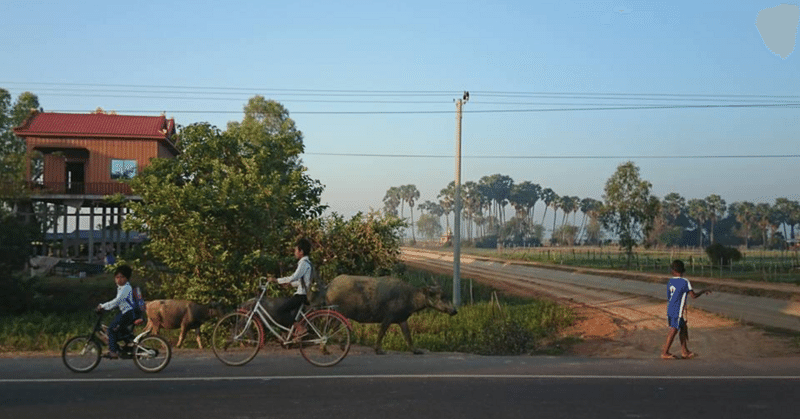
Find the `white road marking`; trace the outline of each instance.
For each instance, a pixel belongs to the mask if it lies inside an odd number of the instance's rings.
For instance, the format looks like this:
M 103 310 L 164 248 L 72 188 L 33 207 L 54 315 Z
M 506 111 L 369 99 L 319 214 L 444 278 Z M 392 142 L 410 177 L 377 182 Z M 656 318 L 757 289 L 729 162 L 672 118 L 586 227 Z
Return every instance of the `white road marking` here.
M 0 379 L 0 384 L 46 383 L 78 383 L 85 382 L 89 383 L 106 382 L 151 382 L 158 381 L 167 382 L 171 381 L 180 382 L 247 381 L 307 380 L 358 380 L 381 379 L 483 379 L 528 380 L 547 379 L 560 380 L 663 380 L 709 381 L 758 380 L 800 380 L 800 376 L 670 376 L 648 375 L 537 375 L 445 374 L 393 375 L 329 375 L 307 376 L 237 376 L 215 377 L 159 377 L 117 378 L 51 378 L 29 379 Z

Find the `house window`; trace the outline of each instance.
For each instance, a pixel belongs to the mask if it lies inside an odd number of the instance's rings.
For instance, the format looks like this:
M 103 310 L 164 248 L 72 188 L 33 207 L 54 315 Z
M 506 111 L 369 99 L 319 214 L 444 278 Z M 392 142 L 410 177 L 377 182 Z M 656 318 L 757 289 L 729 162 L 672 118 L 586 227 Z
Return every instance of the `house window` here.
M 134 177 L 137 173 L 137 160 L 125 160 L 111 159 L 111 179 L 130 179 Z

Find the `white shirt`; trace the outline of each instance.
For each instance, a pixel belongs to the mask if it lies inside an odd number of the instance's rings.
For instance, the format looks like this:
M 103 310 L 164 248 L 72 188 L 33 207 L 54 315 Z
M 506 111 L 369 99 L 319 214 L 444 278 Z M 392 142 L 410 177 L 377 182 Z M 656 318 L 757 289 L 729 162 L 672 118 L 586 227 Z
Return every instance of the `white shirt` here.
M 290 276 L 280 278 L 276 279 L 279 284 L 283 284 L 290 283 L 292 286 L 297 288 L 295 295 L 307 295 L 307 291 L 309 287 L 311 279 L 311 264 L 308 257 L 304 255 L 298 262 L 297 270 Z
M 112 300 L 101 304 L 102 308 L 108 311 L 118 307 L 123 314 L 133 309 L 131 305 L 133 299 L 132 292 L 132 288 L 128 282 L 123 285 L 118 287 L 117 296 Z

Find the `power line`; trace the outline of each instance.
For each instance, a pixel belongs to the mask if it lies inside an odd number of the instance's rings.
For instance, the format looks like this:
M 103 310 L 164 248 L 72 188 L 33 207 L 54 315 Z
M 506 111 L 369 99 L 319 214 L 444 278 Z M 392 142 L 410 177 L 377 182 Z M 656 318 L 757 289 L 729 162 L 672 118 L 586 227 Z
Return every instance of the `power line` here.
M 156 85 L 116 84 L 37 82 L 26 82 L 0 81 L 0 84 L 56 86 L 75 86 L 89 88 L 88 91 L 142 93 L 141 89 L 163 89 L 152 93 L 199 93 L 195 92 L 180 92 L 175 89 L 204 90 L 209 90 L 208 94 L 224 94 L 224 91 L 245 93 L 258 92 L 278 92 L 284 94 L 311 95 L 357 95 L 364 96 L 389 95 L 416 96 L 439 95 L 450 97 L 461 95 L 461 91 L 434 90 L 378 90 L 356 89 L 307 89 L 260 87 L 232 87 L 180 85 L 174 86 Z M 591 98 L 595 99 L 601 96 L 608 96 L 615 99 L 625 97 L 632 99 L 636 97 L 667 98 L 706 98 L 712 100 L 723 98 L 758 99 L 800 99 L 798 95 L 733 94 L 670 93 L 612 92 L 549 92 L 511 91 L 472 91 L 472 96 L 515 97 L 531 97 L 554 96 L 562 98 Z M 85 91 L 88 89 L 70 89 L 61 87 L 52 90 L 77 91 Z M 106 88 L 123 88 L 127 90 L 107 90 Z
M 765 154 L 755 155 L 587 155 L 565 156 L 533 155 L 466 155 L 461 158 L 480 159 L 550 159 L 554 160 L 563 159 L 569 159 L 573 160 L 584 159 L 701 159 L 777 159 L 800 158 L 800 154 Z M 430 154 L 387 154 L 365 153 L 339 153 L 317 152 L 306 152 L 305 155 L 312 156 L 366 157 L 395 158 L 442 158 L 453 159 L 454 155 Z
M 800 107 L 800 102 L 793 103 L 763 104 L 737 104 L 715 105 L 710 104 L 702 105 L 663 105 L 619 106 L 594 107 L 590 106 L 570 108 L 522 109 L 465 110 L 464 112 L 473 114 L 486 113 L 523 113 L 556 112 L 597 111 L 632 110 L 682 109 L 742 108 L 788 108 L 792 109 Z M 292 111 L 291 114 L 319 115 L 392 115 L 415 114 L 453 114 L 450 110 L 417 110 L 413 111 Z M 177 114 L 186 113 L 231 114 L 239 114 L 243 111 L 207 110 L 114 110 L 118 113 L 159 113 L 164 112 Z M 78 113 L 86 113 L 86 110 L 55 110 L 51 112 Z

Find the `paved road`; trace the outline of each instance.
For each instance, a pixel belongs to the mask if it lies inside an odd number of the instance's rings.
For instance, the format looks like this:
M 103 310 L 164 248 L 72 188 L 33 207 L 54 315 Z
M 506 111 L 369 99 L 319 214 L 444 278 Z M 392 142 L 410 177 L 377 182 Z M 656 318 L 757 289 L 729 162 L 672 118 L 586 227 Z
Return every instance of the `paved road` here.
M 141 373 L 129 361 L 105 361 L 90 374 L 69 373 L 57 358 L 0 359 L 0 418 L 96 418 L 112 416 L 218 418 L 294 418 L 298 417 L 347 418 L 510 418 L 551 417 L 644 418 L 648 417 L 719 418 L 751 417 L 794 418 L 800 404 L 800 367 L 794 358 L 713 361 L 700 359 L 680 361 L 591 359 L 554 357 L 487 357 L 457 354 L 428 354 L 417 356 L 400 353 L 378 356 L 367 353 L 350 356 L 333 369 L 314 368 L 292 351 L 279 355 L 260 355 L 244 368 L 225 367 L 206 351 L 178 352 L 168 368 L 155 376 Z
M 663 284 L 574 272 L 548 269 L 504 261 L 462 255 L 461 267 L 462 275 L 483 275 L 506 281 L 515 281 L 521 285 L 560 297 L 592 305 L 621 300 L 627 295 L 632 295 L 653 298 L 663 301 L 665 297 L 665 289 Z M 691 305 L 713 313 L 721 314 L 734 319 L 756 324 L 796 331 L 800 331 L 800 302 L 795 301 L 735 294 L 724 292 L 714 292 L 713 294 L 691 301 Z M 403 260 L 412 265 L 431 268 L 452 273 L 452 254 L 404 248 L 402 255 Z

